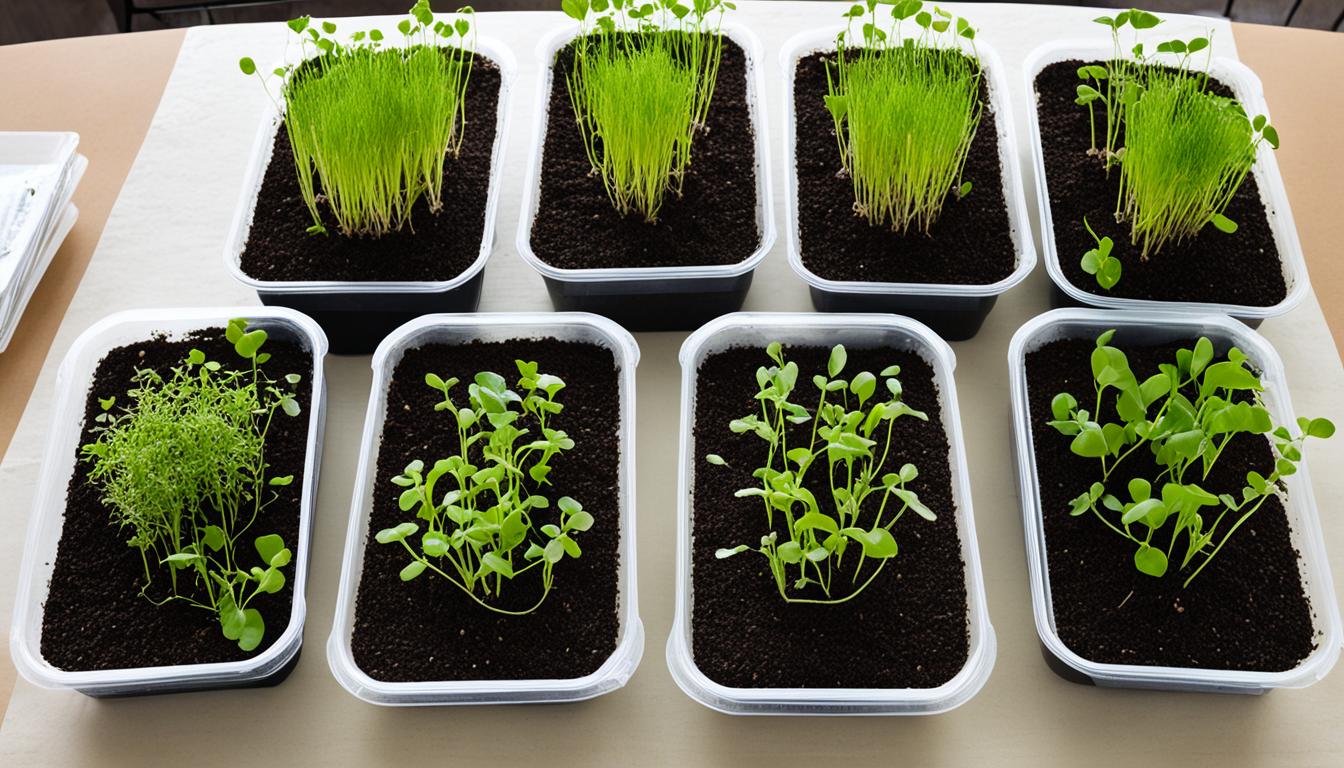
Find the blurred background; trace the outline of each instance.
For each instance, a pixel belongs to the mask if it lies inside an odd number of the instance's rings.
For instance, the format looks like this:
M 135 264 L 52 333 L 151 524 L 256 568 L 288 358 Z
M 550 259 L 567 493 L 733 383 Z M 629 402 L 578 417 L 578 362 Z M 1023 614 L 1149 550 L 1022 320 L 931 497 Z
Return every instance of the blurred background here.
M 208 24 L 284 20 L 302 15 L 331 16 L 398 14 L 405 12 L 414 0 L 197 0 L 0 0 L 0 45 L 48 39 Z M 1147 10 L 1225 16 L 1235 21 L 1339 31 L 1344 31 L 1344 0 L 1141 0 L 1138 4 Z M 471 4 L 477 11 L 558 10 L 561 0 L 477 0 Z M 1066 4 L 1113 8 L 1133 6 L 1137 0 L 1074 0 L 1068 3 L 1043 0 L 1047 4 Z M 454 0 L 435 2 L 434 9 L 444 11 L 455 9 Z

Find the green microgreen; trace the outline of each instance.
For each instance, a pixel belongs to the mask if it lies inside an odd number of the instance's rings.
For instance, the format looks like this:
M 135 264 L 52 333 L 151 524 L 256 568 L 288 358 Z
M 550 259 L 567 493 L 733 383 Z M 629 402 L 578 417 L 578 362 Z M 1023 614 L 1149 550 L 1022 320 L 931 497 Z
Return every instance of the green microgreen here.
M 376 532 L 377 543 L 402 545 L 411 558 L 399 575 L 407 582 L 429 570 L 444 578 L 484 607 L 502 614 L 520 615 L 532 612 L 546 599 L 554 583 L 553 568 L 566 557 L 577 558 L 582 554 L 576 537 L 593 526 L 594 516 L 568 495 L 558 499 L 555 520 L 538 525 L 533 517 L 550 508 L 550 500 L 538 491 L 548 483 L 552 460 L 575 444 L 564 431 L 550 427 L 551 419 L 564 409 L 557 395 L 566 385 L 559 377 L 539 371 L 537 362 L 517 361 L 517 390 L 510 389 L 505 378 L 493 372 L 479 372 L 467 388 L 467 403 L 459 408 L 451 395 L 460 380 L 427 373 L 425 384 L 443 395 L 435 410 L 446 412 L 456 425 L 456 444 L 450 456 L 436 461 L 427 471 L 423 461 L 413 461 L 391 482 L 402 488 L 398 505 L 403 512 L 415 511 L 416 519 Z M 494 604 L 506 585 L 531 570 L 542 591 L 536 603 L 523 610 L 507 610 Z M 452 482 L 447 490 L 438 484 L 446 478 Z
M 233 319 L 226 327 L 226 337 L 249 366 L 230 370 L 195 348 L 165 376 L 151 369 L 136 370 L 126 406 L 114 411 L 116 397 L 99 400 L 101 411 L 95 418 L 95 441 L 81 447 L 82 459 L 90 464 L 89 477 L 119 530 L 130 530 L 129 546 L 139 550 L 145 572 L 141 593 L 157 605 L 176 600 L 211 612 L 219 620 L 222 633 L 246 652 L 256 649 L 265 635 L 265 621 L 253 602 L 261 594 L 279 593 L 286 581 L 283 570 L 293 555 L 278 534 L 253 535 L 252 528 L 278 494 L 272 488 L 290 485 L 294 476 L 270 476 L 265 454 L 266 436 L 276 415 L 297 416 L 301 409 L 293 393 L 259 369 L 271 355 L 260 351 L 268 336 L 264 330 L 249 329 L 246 319 Z M 156 598 L 155 575 L 167 574 L 166 596 Z M 298 374 L 288 374 L 285 383 L 298 383 Z
M 1208 222 L 1227 234 L 1236 231 L 1236 225 L 1223 214 L 1254 163 L 1258 148 L 1272 130 L 1263 114 L 1250 121 L 1238 102 L 1205 91 L 1199 80 L 1163 69 L 1149 72 L 1145 93 L 1127 110 L 1125 158 L 1121 164 L 1120 211 L 1117 217 L 1130 223 L 1132 243 L 1141 246 L 1141 259 L 1159 251 L 1166 242 L 1178 243 L 1197 234 Z
M 1219 361 L 1210 339 L 1202 337 L 1191 347 L 1177 350 L 1174 362 L 1159 364 L 1159 371 L 1140 382 L 1123 352 L 1110 344 L 1115 332 L 1110 329 L 1098 338 L 1090 359 L 1095 395 L 1092 410 L 1083 409 L 1073 394 L 1061 393 L 1052 398 L 1050 427 L 1070 438 L 1072 453 L 1099 461 L 1101 478 L 1069 503 L 1071 516 L 1091 514 L 1134 547 L 1133 561 L 1137 571 L 1161 578 L 1175 561 L 1187 587 L 1267 499 L 1287 492 L 1284 479 L 1296 472 L 1303 442 L 1308 438 L 1329 438 L 1336 428 L 1328 419 L 1298 418 L 1296 437 L 1284 426 L 1275 424 L 1261 400 L 1262 382 L 1244 352 L 1234 347 Z M 1270 435 L 1274 450 L 1274 466 L 1247 472 L 1240 494 L 1217 494 L 1203 487 L 1227 445 L 1239 435 Z M 1159 468 L 1151 477 L 1135 477 L 1119 492 L 1115 475 L 1129 457 L 1141 449 L 1152 456 Z
M 838 36 L 836 59 L 827 66 L 828 90 L 824 101 L 833 119 L 843 168 L 852 180 L 855 198 L 854 211 L 874 225 L 886 225 L 903 234 L 912 228 L 927 234 L 949 195 L 965 196 L 972 186 L 961 175 L 983 111 L 980 95 L 981 71 L 974 49 L 975 30 L 965 21 L 935 6 L 930 14 L 919 0 L 901 0 L 891 5 L 891 26 L 879 27 L 878 0 L 866 0 L 865 5 L 854 4 L 845 14 L 850 26 Z M 900 38 L 902 21 L 913 17 L 919 31 L 916 37 Z M 852 45 L 855 19 L 862 19 L 862 44 Z M 963 40 L 969 45 L 969 54 L 961 50 Z
M 1211 55 L 1210 36 L 1163 41 L 1156 46 L 1156 52 L 1176 57 L 1174 66 L 1166 66 L 1146 54 L 1138 33 L 1163 23 L 1158 16 L 1135 8 L 1094 20 L 1111 30 L 1114 51 L 1109 62 L 1080 66 L 1076 103 L 1088 107 L 1091 130 L 1091 153 L 1101 158 L 1108 173 L 1113 166 L 1120 166 L 1121 177 L 1115 215 L 1117 222 L 1129 222 L 1131 243 L 1140 249 L 1140 260 L 1147 260 L 1165 245 L 1194 237 L 1208 224 L 1225 233 L 1235 232 L 1237 225 L 1223 213 L 1250 170 L 1262 142 L 1278 149 L 1278 133 L 1262 114 L 1251 120 L 1237 101 L 1213 92 L 1207 70 Z M 1129 57 L 1122 51 L 1121 30 L 1128 26 L 1135 31 Z M 1106 121 L 1103 144 L 1098 145 L 1096 106 L 1103 107 Z M 1118 279 L 1118 270 L 1108 286 L 1099 271 L 1089 270 L 1108 291 Z M 1206 51 L 1203 68 L 1195 69 L 1192 58 Z M 1093 257 L 1084 255 L 1084 268 Z
M 724 12 L 736 6 L 725 0 L 696 0 L 689 6 L 670 0 L 640 4 L 630 0 L 562 0 L 562 10 L 581 24 L 580 35 L 573 44 L 574 61 L 567 78 L 567 89 L 591 168 L 602 180 L 611 202 L 622 215 L 640 213 L 646 222 L 654 223 L 668 192 L 680 196 L 696 133 L 703 129 L 717 79 L 723 41 L 719 29 Z
M 382 31 L 355 32 L 345 44 L 335 39 L 336 24 L 324 21 L 319 28 L 305 16 L 288 23 L 299 39 L 306 59 L 296 67 L 279 68 L 272 73 L 286 80 L 281 90 L 287 128 L 301 194 L 314 222 L 309 232 L 324 233 L 323 210 L 329 212 L 341 234 L 379 236 L 405 227 L 417 202 L 423 197 L 432 213 L 443 210 L 444 159 L 459 155 L 467 119 L 465 95 L 472 67 L 475 38 L 468 7 L 460 10 L 457 19 L 436 20 L 427 0 L 419 0 L 397 27 L 405 46 L 384 48 Z M 260 75 L 250 57 L 239 62 L 243 73 Z
M 767 531 L 755 548 L 745 544 L 716 550 L 720 559 L 751 550 L 765 556 L 780 596 L 788 603 L 842 604 L 861 593 L 899 551 L 891 530 L 907 510 L 931 521 L 934 515 L 907 486 L 919 476 L 915 464 L 905 463 L 895 472 L 882 472 L 892 451 L 894 421 L 904 415 L 927 421 L 927 415 L 904 404 L 898 366 L 889 366 L 877 376 L 865 370 L 841 379 L 848 358 L 843 345 L 832 348 L 825 374 L 811 377 L 819 394 L 814 412 L 791 400 L 800 374 L 798 364 L 786 360 L 780 343 L 772 342 L 765 351 L 773 364 L 756 370 L 760 411 L 731 421 L 728 429 L 735 434 L 751 434 L 769 444 L 765 465 L 751 473 L 761 484 L 737 490 L 736 497 L 759 497 L 764 507 Z M 813 465 L 825 466 L 829 502 L 819 501 L 807 485 Z M 726 466 L 716 454 L 705 457 L 710 464 Z M 807 436 L 798 442 L 798 427 L 806 426 Z
M 1096 276 L 1098 284 L 1103 288 L 1108 290 L 1118 283 L 1122 270 L 1122 265 L 1119 259 L 1111 254 L 1115 243 L 1109 236 L 1099 237 L 1084 217 L 1084 226 L 1096 243 L 1096 247 L 1086 252 L 1083 257 L 1081 266 L 1086 273 Z

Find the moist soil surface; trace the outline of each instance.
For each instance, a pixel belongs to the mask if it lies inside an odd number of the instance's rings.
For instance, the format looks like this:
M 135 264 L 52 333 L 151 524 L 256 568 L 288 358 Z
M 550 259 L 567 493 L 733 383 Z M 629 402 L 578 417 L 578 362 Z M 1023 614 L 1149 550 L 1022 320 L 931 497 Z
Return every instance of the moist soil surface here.
M 820 52 L 798 61 L 794 84 L 796 119 L 795 151 L 798 186 L 798 220 L 803 264 L 815 274 L 828 280 L 981 285 L 996 282 L 1011 274 L 1017 262 L 1005 200 L 996 115 L 989 101 L 987 85 L 981 80 L 982 117 L 968 154 L 962 178 L 973 185 L 969 194 L 960 200 L 950 194 L 928 235 L 914 230 L 902 235 L 885 225 L 874 226 L 853 211 L 855 197 L 851 178 L 844 173 L 832 118 L 822 99 L 827 92 L 827 61 L 833 62 L 835 54 Z
M 443 169 L 442 210 L 433 213 L 423 198 L 415 203 L 409 222 L 400 230 L 377 237 L 341 235 L 326 205 L 318 203 L 329 234 L 308 234 L 312 219 L 300 193 L 290 141 L 283 123 L 276 132 L 272 154 L 256 202 L 250 231 L 241 258 L 242 271 L 254 279 L 272 281 L 447 281 L 462 273 L 479 257 L 484 227 L 501 78 L 497 65 L 476 54 L 467 89 L 465 135 L 457 157 L 447 156 Z
M 145 577 L 140 551 L 126 544 L 130 534 L 114 524 L 97 488 L 88 481 L 89 464 L 72 455 L 75 470 L 68 487 L 64 523 L 43 617 L 41 651 L 46 661 L 63 670 L 80 671 L 237 661 L 263 653 L 286 630 L 293 602 L 293 565 L 286 569 L 286 584 L 279 593 L 259 596 L 252 604 L 266 619 L 266 634 L 259 648 L 247 653 L 222 635 L 216 615 L 176 600 L 157 607 L 140 593 Z M 294 475 L 291 485 L 273 488 L 280 496 L 266 507 L 248 533 L 253 537 L 271 533 L 279 534 L 297 556 L 310 398 L 311 356 L 294 343 L 271 338 L 263 349 L 273 357 L 261 367 L 272 379 L 282 380 L 285 374 L 298 373 L 303 379 L 292 388 L 304 410 L 298 417 L 277 416 L 266 435 L 265 452 L 269 476 Z M 88 394 L 80 446 L 94 441 L 95 418 L 101 411 L 99 399 L 116 396 L 118 406 L 130 402 L 127 394 L 135 369 L 151 368 L 165 375 L 195 347 L 227 367 L 244 367 L 220 328 L 198 332 L 176 342 L 158 338 L 114 349 L 99 363 Z M 166 575 L 155 570 L 156 585 L 166 583 Z M 155 599 L 164 599 L 167 590 L 150 590 Z
M 1052 396 L 1063 391 L 1090 403 L 1094 386 L 1089 361 L 1093 340 L 1058 340 L 1026 356 L 1029 404 L 1049 566 L 1049 580 L 1058 635 L 1068 648 L 1092 662 L 1257 671 L 1283 671 L 1294 667 L 1314 649 L 1311 609 L 1303 590 L 1284 506 L 1273 496 L 1243 525 L 1189 587 L 1181 588 L 1189 572 L 1177 574 L 1178 558 L 1162 579 L 1141 574 L 1133 565 L 1133 546 L 1092 516 L 1070 517 L 1070 501 L 1100 479 L 1099 462 L 1072 454 L 1070 440 L 1047 426 Z M 1274 465 L 1273 450 L 1264 436 L 1241 434 L 1229 443 L 1202 487 L 1214 494 L 1229 493 L 1239 499 L 1247 470 L 1270 474 Z M 1124 350 L 1139 381 L 1158 372 L 1159 362 L 1174 362 L 1176 346 L 1126 347 L 1122 331 L 1114 343 Z M 1123 489 L 1133 476 L 1155 477 L 1159 467 L 1149 452 L 1141 449 L 1130 455 L 1113 476 L 1112 488 Z M 1113 398 L 1104 408 L 1105 418 L 1114 419 Z M 1176 548 L 1183 552 L 1184 538 Z
M 742 48 L 725 37 L 717 80 L 704 128 L 695 135 L 680 198 L 673 191 L 667 195 L 654 224 L 646 223 L 641 213 L 619 214 L 607 194 L 601 176 L 593 173 L 569 99 L 567 77 L 572 70 L 573 44 L 560 50 L 554 68 L 542 160 L 539 203 L 531 234 L 531 247 L 541 262 L 567 269 L 718 265 L 736 264 L 750 257 L 762 239 L 756 223 L 757 196 L 754 134 L 747 91 L 746 58 Z
M 391 682 L 448 680 L 576 678 L 596 671 L 615 651 L 618 632 L 618 580 L 620 539 L 619 470 L 620 399 L 614 354 L 596 344 L 518 339 L 505 342 L 475 342 L 458 345 L 431 344 L 407 351 L 395 369 L 387 397 L 387 414 L 380 440 L 374 496 L 351 639 L 355 663 L 374 679 Z M 407 583 L 398 577 L 410 557 L 400 545 L 375 543 L 375 532 L 415 518 L 397 508 L 400 489 L 390 481 L 416 458 L 429 465 L 448 455 L 458 438 L 453 418 L 432 409 L 443 397 L 423 382 L 427 371 L 470 382 L 478 371 L 493 371 L 507 378 L 512 389 L 518 380 L 515 360 L 536 361 L 542 372 L 559 376 L 567 384 L 557 397 L 565 410 L 548 420 L 548 427 L 564 430 L 576 446 L 551 460 L 550 486 L 541 492 L 551 501 L 549 509 L 533 511 L 534 526 L 555 522 L 557 499 L 568 494 L 596 518 L 592 528 L 576 537 L 583 551 L 579 559 L 567 558 L 555 566 L 552 591 L 534 612 L 509 617 L 486 609 L 445 579 L 430 571 Z M 540 580 L 522 576 L 505 584 L 503 598 L 485 598 L 500 609 L 523 610 L 536 603 L 542 592 Z M 457 403 L 466 399 L 465 383 L 451 391 Z
M 875 373 L 892 364 L 900 365 L 905 402 L 929 415 L 927 422 L 904 416 L 895 421 L 893 449 L 881 472 L 895 472 L 905 462 L 915 463 L 920 475 L 908 485 L 938 517 L 932 523 L 908 512 L 892 529 L 900 552 L 857 597 L 839 605 L 789 604 L 781 598 L 764 557 L 753 551 L 718 560 L 717 548 L 758 544 L 768 525 L 759 499 L 734 497 L 737 489 L 758 485 L 751 471 L 765 464 L 767 444 L 754 435 L 730 433 L 729 421 L 759 411 L 754 370 L 770 361 L 760 348 L 732 348 L 705 358 L 697 374 L 694 456 L 717 452 L 728 464 L 718 467 L 699 460 L 695 467 L 692 521 L 693 658 L 698 668 L 714 681 L 732 687 L 891 688 L 931 688 L 945 683 L 962 669 L 968 658 L 968 614 L 963 561 L 952 496 L 949 451 L 931 367 L 915 354 L 887 349 L 848 350 L 847 376 L 866 370 Z M 785 347 L 785 356 L 801 367 L 799 391 L 815 407 L 812 373 L 825 371 L 829 347 Z M 823 469 L 809 473 L 808 486 L 819 499 L 830 499 Z M 811 424 L 791 427 L 790 444 L 806 445 Z M 777 515 L 775 523 L 782 536 L 788 535 Z
M 1078 67 L 1088 62 L 1075 60 L 1048 65 L 1035 80 L 1041 140 L 1057 253 L 1065 277 L 1077 288 L 1098 295 L 1151 300 L 1226 303 L 1266 307 L 1282 301 L 1287 294 L 1282 265 L 1254 175 L 1248 174 L 1224 213 L 1239 225 L 1235 234 L 1225 234 L 1208 225 L 1196 237 L 1181 243 L 1169 243 L 1143 262 L 1139 249 L 1131 244 L 1128 225 L 1114 221 L 1120 174 L 1116 167 L 1107 174 L 1099 158 L 1086 154 L 1091 145 L 1088 109 L 1075 104 Z M 1115 243 L 1112 254 L 1121 260 L 1123 272 L 1120 282 L 1108 292 L 1080 268 L 1081 257 L 1096 244 L 1083 225 L 1084 217 L 1100 237 L 1109 236 Z M 1096 106 L 1098 132 L 1104 135 L 1105 107 Z M 1224 96 L 1233 96 L 1229 88 L 1211 79 L 1212 90 Z

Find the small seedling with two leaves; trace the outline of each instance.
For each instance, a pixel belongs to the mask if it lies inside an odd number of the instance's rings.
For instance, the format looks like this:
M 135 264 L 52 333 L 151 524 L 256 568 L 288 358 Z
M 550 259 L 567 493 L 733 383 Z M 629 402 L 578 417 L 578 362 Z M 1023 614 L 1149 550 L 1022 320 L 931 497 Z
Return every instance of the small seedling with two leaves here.
M 887 5 L 870 0 L 853 5 L 845 14 L 850 26 L 838 36 L 835 60 L 827 64 L 828 92 L 823 99 L 834 123 L 842 166 L 854 185 L 854 212 L 873 225 L 884 225 L 901 234 L 913 230 L 928 234 L 950 194 L 960 199 L 970 192 L 972 183 L 961 176 L 982 115 L 981 70 L 974 47 L 975 29 L 963 18 L 955 18 L 940 7 L 924 10 L 922 0 L 903 0 Z M 917 30 L 913 37 L 901 38 L 901 25 L 911 19 Z M 891 7 L 890 20 L 880 18 L 878 8 Z M 860 36 L 855 34 L 855 21 L 862 20 Z
M 1159 365 L 1159 372 L 1139 381 L 1123 352 L 1110 344 L 1115 332 L 1111 329 L 1098 338 L 1090 360 L 1094 388 L 1092 409 L 1083 408 L 1073 394 L 1061 393 L 1052 398 L 1049 426 L 1070 439 L 1071 453 L 1098 461 L 1101 478 L 1069 503 L 1072 516 L 1092 515 L 1132 546 L 1135 569 L 1154 577 L 1162 577 L 1172 568 L 1184 576 L 1183 586 L 1188 586 L 1213 560 L 1241 526 L 1257 512 L 1268 498 L 1286 493 L 1284 479 L 1296 472 L 1306 438 L 1330 438 L 1336 427 L 1326 418 L 1298 418 L 1296 436 L 1286 426 L 1274 424 L 1260 397 L 1263 386 L 1245 353 L 1233 346 L 1220 361 L 1209 338 L 1201 337 L 1192 348 L 1178 349 L 1174 361 Z M 1276 455 L 1272 467 L 1248 471 L 1239 493 L 1216 493 L 1208 488 L 1209 475 L 1231 441 L 1245 435 L 1268 435 Z M 1152 456 L 1159 468 L 1151 477 L 1134 477 L 1120 490 L 1114 477 L 1127 460 L 1141 449 Z
M 1115 243 L 1110 237 L 1099 237 L 1084 217 L 1084 226 L 1096 243 L 1096 247 L 1086 252 L 1082 260 L 1082 269 L 1087 273 L 1095 276 L 1099 285 L 1108 291 L 1119 281 L 1122 270 L 1121 261 L 1111 254 Z
M 141 593 L 157 605 L 178 600 L 215 614 L 224 636 L 246 651 L 256 650 L 265 636 L 265 621 L 253 602 L 261 595 L 278 593 L 287 582 L 283 571 L 293 555 L 278 534 L 253 535 L 252 529 L 278 495 L 275 489 L 292 484 L 294 476 L 271 476 L 265 456 L 266 438 L 276 416 L 296 417 L 302 411 L 294 393 L 260 369 L 271 354 L 261 351 L 268 337 L 265 329 L 252 329 L 244 318 L 229 321 L 224 334 L 247 367 L 227 368 L 195 348 L 165 376 L 152 369 L 136 370 L 126 406 L 115 411 L 117 397 L 101 398 L 94 442 L 82 446 L 81 455 L 90 465 L 89 476 L 118 529 L 130 531 L 129 545 L 140 552 L 145 573 Z M 287 374 L 283 383 L 292 387 L 301 380 L 299 374 Z M 156 584 L 155 576 L 167 575 L 166 589 Z
M 594 516 L 568 495 L 558 499 L 553 522 L 537 522 L 552 504 L 539 490 L 548 483 L 553 459 L 574 447 L 574 442 L 564 431 L 551 427 L 551 420 L 564 409 L 557 396 L 566 385 L 559 377 L 539 371 L 538 363 L 519 360 L 516 389 L 511 389 L 502 375 L 481 371 L 467 387 L 467 401 L 461 405 L 452 398 L 460 380 L 426 373 L 425 384 L 443 395 L 435 410 L 445 412 L 456 425 L 452 454 L 428 467 L 420 460 L 413 461 L 391 482 L 400 488 L 399 508 L 417 518 L 376 532 L 377 543 L 401 545 L 411 558 L 399 574 L 403 581 L 413 580 L 428 570 L 444 578 L 483 607 L 505 615 L 529 614 L 542 604 L 554 585 L 554 567 L 566 558 L 579 558 L 582 553 L 577 538 L 594 525 Z M 528 573 L 541 585 L 536 603 L 522 610 L 509 610 L 496 604 L 506 585 Z
M 860 594 L 899 552 L 892 529 L 908 510 L 930 521 L 936 517 L 908 486 L 919 476 L 915 464 L 905 463 L 895 472 L 884 471 L 893 448 L 894 420 L 905 416 L 927 421 L 927 415 L 903 403 L 898 366 L 887 367 L 878 376 L 864 370 L 842 379 L 848 356 L 843 345 L 832 348 L 825 373 L 811 377 L 818 394 L 815 411 L 793 401 L 801 371 L 796 363 L 786 359 L 780 342 L 768 344 L 766 353 L 772 364 L 758 368 L 756 375 L 761 412 L 733 420 L 727 427 L 736 435 L 753 435 L 769 444 L 765 464 L 751 473 L 760 484 L 737 490 L 737 498 L 760 497 L 767 524 L 757 546 L 742 544 L 717 550 L 720 559 L 751 551 L 765 556 L 778 592 L 787 603 L 840 604 Z M 809 487 L 809 470 L 824 471 L 830 499 L 820 500 Z M 710 465 L 727 467 L 727 463 L 715 453 L 705 457 Z

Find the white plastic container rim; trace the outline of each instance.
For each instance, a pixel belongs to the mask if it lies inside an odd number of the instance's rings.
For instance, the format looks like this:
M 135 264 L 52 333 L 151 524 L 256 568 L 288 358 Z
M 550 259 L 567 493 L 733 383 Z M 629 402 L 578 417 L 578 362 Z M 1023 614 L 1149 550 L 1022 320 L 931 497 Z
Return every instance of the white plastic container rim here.
M 525 176 L 516 246 L 523 259 L 546 278 L 568 282 L 596 283 L 633 280 L 662 281 L 736 277 L 753 271 L 773 246 L 776 236 L 770 171 L 762 45 L 758 37 L 749 28 L 730 20 L 723 20 L 720 32 L 743 49 L 746 63 L 747 97 L 754 134 L 757 224 L 760 236 L 757 248 L 743 261 L 726 265 L 596 268 L 563 268 L 546 263 L 533 253 L 530 238 L 540 201 L 541 172 L 556 54 L 579 35 L 581 27 L 576 21 L 563 24 L 538 41 L 535 54 L 540 77 L 535 105 L 532 147 Z
M 154 692 L 179 688 L 226 686 L 264 678 L 292 660 L 300 648 L 306 611 L 305 600 L 313 511 L 318 480 L 325 409 L 325 382 L 322 363 L 329 344 L 322 330 L 309 317 L 285 307 L 242 307 L 133 310 L 114 313 L 90 326 L 71 345 L 56 374 L 54 409 L 23 553 L 10 637 L 10 652 L 20 673 L 34 685 L 51 688 L 74 688 L 88 692 Z M 292 575 L 293 601 L 287 625 L 269 648 L 250 658 L 238 661 L 72 672 L 57 668 L 44 659 L 40 651 L 43 610 L 64 524 L 67 487 L 75 468 L 74 459 L 83 427 L 84 407 L 92 377 L 101 359 L 113 348 L 147 340 L 160 331 L 177 338 L 190 331 L 222 326 L 237 316 L 268 328 L 283 327 L 308 346 L 312 356 L 311 397 L 307 406 L 308 426 L 299 532 Z
M 1077 655 L 1060 640 L 1055 628 L 1032 434 L 1034 421 L 1028 409 L 1025 355 L 1050 342 L 1068 338 L 1094 338 L 1112 327 L 1118 330 L 1116 344 L 1191 342 L 1204 335 L 1216 343 L 1234 345 L 1247 353 L 1251 362 L 1262 371 L 1263 400 L 1277 424 L 1296 425 L 1283 365 L 1269 341 L 1242 323 L 1222 315 L 1169 312 L 1125 312 L 1074 308 L 1049 311 L 1028 321 L 1012 336 L 1008 356 L 1018 475 L 1034 615 L 1039 637 L 1051 654 L 1101 685 L 1132 686 L 1186 690 L 1215 690 L 1257 692 L 1280 687 L 1304 687 L 1320 680 L 1337 663 L 1344 637 L 1306 461 L 1300 462 L 1296 473 L 1286 479 L 1289 491 L 1285 505 L 1294 548 L 1300 553 L 1299 564 L 1304 589 L 1312 608 L 1316 649 L 1295 668 L 1281 672 L 1265 672 L 1097 663 Z
M 970 700 L 986 683 L 996 656 L 996 637 L 989 619 L 973 516 L 970 486 L 954 378 L 955 356 L 950 346 L 923 324 L 905 317 L 886 314 L 744 313 L 724 315 L 696 330 L 682 345 L 679 356 L 682 371 L 675 616 L 666 647 L 667 662 L 676 684 L 690 697 L 713 710 L 729 714 L 776 715 L 918 715 L 944 713 Z M 932 365 L 950 448 L 948 459 L 966 579 L 969 645 L 967 662 L 951 680 L 935 688 L 738 688 L 711 681 L 695 664 L 691 650 L 692 588 L 692 495 L 696 448 L 693 437 L 698 366 L 708 354 L 743 343 L 763 348 L 772 340 L 792 344 L 830 344 L 842 342 L 857 348 L 892 346 L 916 353 Z
M 833 280 L 821 277 L 806 267 L 802 260 L 798 207 L 798 186 L 796 156 L 796 111 L 794 88 L 797 63 L 813 53 L 835 51 L 837 34 L 846 29 L 845 24 L 802 32 L 786 41 L 780 55 L 785 112 L 784 135 L 787 246 L 790 267 L 812 287 L 830 292 L 868 294 L 976 298 L 1000 295 L 1021 282 L 1036 267 L 1037 255 L 1031 232 L 1017 149 L 1013 113 L 1003 65 L 996 50 L 986 42 L 975 41 L 975 53 L 987 78 L 990 116 L 997 132 L 1002 181 L 1002 187 L 1016 259 L 1015 268 L 1008 276 L 989 284 L 915 283 Z
M 1125 298 L 1091 293 L 1075 286 L 1063 273 L 1056 243 L 1041 138 L 1035 80 L 1043 69 L 1052 64 L 1075 59 L 1092 62 L 1108 58 L 1113 54 L 1111 45 L 1089 40 L 1064 40 L 1047 43 L 1033 50 L 1023 64 L 1031 154 L 1036 176 L 1037 203 L 1041 224 L 1045 266 L 1052 281 L 1074 301 L 1099 308 L 1227 314 L 1254 321 L 1282 315 L 1296 307 L 1310 291 L 1309 279 L 1301 245 L 1274 151 L 1266 144 L 1260 145 L 1252 170 L 1279 255 L 1287 290 L 1285 298 L 1275 305 L 1259 306 L 1205 302 L 1188 302 Z M 1269 115 L 1262 84 L 1253 71 L 1237 60 L 1225 57 L 1213 57 L 1208 73 L 1230 88 L 1250 115 Z M 1174 54 L 1154 54 L 1155 60 L 1174 64 L 1177 58 Z
M 384 339 L 372 356 L 373 378 L 363 430 L 333 626 L 327 645 L 327 658 L 334 676 L 347 691 L 365 702 L 391 706 L 565 702 L 580 701 L 617 690 L 628 682 L 642 658 L 644 634 L 638 610 L 635 514 L 635 373 L 640 351 L 633 337 L 613 321 L 588 313 L 566 312 L 558 313 L 489 313 L 424 315 L 401 326 Z M 351 647 L 357 594 L 363 566 L 387 393 L 394 370 L 406 350 L 427 343 L 459 343 L 473 340 L 504 341 L 522 338 L 554 338 L 592 343 L 609 349 L 615 357 L 621 402 L 619 492 L 621 536 L 618 585 L 620 628 L 616 649 L 594 673 L 573 679 L 489 679 L 458 681 L 385 682 L 374 679 L 356 665 Z
M 460 287 L 475 277 L 484 269 L 493 247 L 500 194 L 503 157 L 510 125 L 509 104 L 517 66 L 513 52 L 504 44 L 491 36 L 477 35 L 474 52 L 491 60 L 499 68 L 501 80 L 496 113 L 496 129 L 492 152 L 481 245 L 477 259 L 456 277 L 445 281 L 341 281 L 329 280 L 295 281 L 262 280 L 248 275 L 242 270 L 240 261 L 248 239 L 259 193 L 272 157 L 274 138 L 280 126 L 283 103 L 267 107 L 258 129 L 250 161 L 223 253 L 225 267 L 235 279 L 261 293 L 341 294 L 396 293 L 441 293 Z M 405 41 L 391 36 L 383 41 L 383 48 L 405 47 Z M 279 82 L 275 75 L 266 75 L 267 83 L 278 100 Z M 299 61 L 297 53 L 291 45 L 285 63 L 293 64 Z

